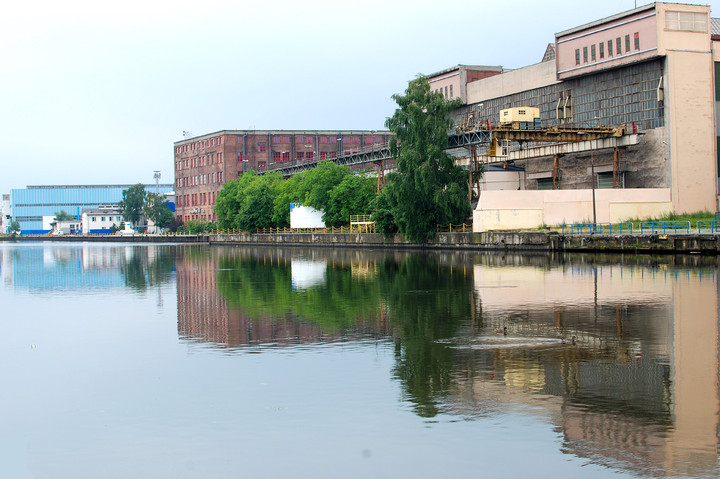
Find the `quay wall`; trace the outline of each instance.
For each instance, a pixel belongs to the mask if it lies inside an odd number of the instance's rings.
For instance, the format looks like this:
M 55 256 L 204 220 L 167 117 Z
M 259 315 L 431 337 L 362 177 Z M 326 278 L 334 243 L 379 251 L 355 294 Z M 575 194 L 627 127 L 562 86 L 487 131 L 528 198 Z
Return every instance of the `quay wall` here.
M 677 234 L 659 235 L 655 234 L 609 235 L 592 234 L 582 235 L 564 235 L 551 232 L 513 232 L 492 231 L 483 233 L 469 232 L 438 233 L 433 242 L 422 244 L 408 242 L 396 235 L 387 238 L 380 234 L 358 233 L 282 233 L 266 234 L 252 233 L 185 235 L 89 236 L 43 236 L 0 237 L 0 241 L 30 241 L 124 243 L 200 243 L 212 245 L 247 245 L 336 247 L 380 249 L 404 249 L 427 250 L 441 249 L 470 250 L 584 252 L 673 254 L 695 253 L 716 255 L 720 253 L 720 235 L 704 234 Z

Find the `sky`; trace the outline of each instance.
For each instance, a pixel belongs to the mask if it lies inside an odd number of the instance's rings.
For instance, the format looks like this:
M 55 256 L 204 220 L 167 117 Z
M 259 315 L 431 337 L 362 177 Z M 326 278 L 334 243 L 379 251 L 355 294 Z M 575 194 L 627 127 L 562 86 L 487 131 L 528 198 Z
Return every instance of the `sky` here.
M 244 2 L 236 0 L 125 0 L 121 2 L 28 0 L 4 5 L 0 23 L 0 194 L 29 185 L 153 183 L 153 171 L 161 170 L 161 183 L 173 183 L 173 143 L 183 139 L 183 130 L 197 136 L 222 130 L 271 129 L 302 130 L 329 129 L 381 130 L 396 106 L 391 95 L 404 92 L 409 80 L 459 64 L 502 66 L 513 69 L 539 62 L 555 33 L 651 2 L 636 0 L 573 1 L 561 0 L 458 0 L 451 2 L 420 0 L 368 0 L 349 2 L 324 0 Z M 710 2 L 714 17 L 720 17 L 720 0 Z

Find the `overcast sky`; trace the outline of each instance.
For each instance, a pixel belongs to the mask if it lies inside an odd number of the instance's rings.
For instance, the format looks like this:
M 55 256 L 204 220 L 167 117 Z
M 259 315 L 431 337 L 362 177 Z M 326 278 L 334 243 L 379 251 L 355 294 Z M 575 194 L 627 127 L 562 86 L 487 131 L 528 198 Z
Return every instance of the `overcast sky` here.
M 37 184 L 105 184 L 153 182 L 153 170 L 161 170 L 163 183 L 173 183 L 173 142 L 181 140 L 184 129 L 196 136 L 225 129 L 384 129 L 384 121 L 395 109 L 390 95 L 403 92 L 409 79 L 459 64 L 499 65 L 511 69 L 539 62 L 555 33 L 650 2 L 629 0 L 580 1 L 556 0 L 457 0 L 452 2 L 373 0 L 351 2 L 323 0 L 246 2 L 218 0 L 188 1 L 125 0 L 121 2 L 25 0 L 4 4 L 0 25 L 0 193 Z M 720 16 L 720 8 L 713 8 L 713 16 Z

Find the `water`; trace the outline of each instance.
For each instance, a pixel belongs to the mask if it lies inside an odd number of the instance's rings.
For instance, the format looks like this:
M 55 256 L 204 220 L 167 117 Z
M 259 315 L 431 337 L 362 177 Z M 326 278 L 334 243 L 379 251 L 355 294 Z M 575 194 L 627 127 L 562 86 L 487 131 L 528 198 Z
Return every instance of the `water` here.
M 716 258 L 520 255 L 214 247 L 179 245 L 145 246 L 0 243 L 0 419 L 0 471 L 3 477 L 71 478 L 400 477 L 571 477 L 717 477 L 720 398 L 718 386 L 718 274 Z

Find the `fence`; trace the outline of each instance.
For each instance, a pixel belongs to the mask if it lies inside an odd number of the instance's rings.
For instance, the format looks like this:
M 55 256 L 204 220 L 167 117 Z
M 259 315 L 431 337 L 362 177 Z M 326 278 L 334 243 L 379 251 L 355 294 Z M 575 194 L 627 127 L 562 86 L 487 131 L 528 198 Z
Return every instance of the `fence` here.
M 610 223 L 583 223 L 567 225 L 562 225 L 562 234 L 567 235 L 602 234 L 633 234 L 633 224 L 629 222 L 625 223 L 612 224 Z
M 641 234 L 670 233 L 690 233 L 690 221 L 647 221 L 645 222 L 641 222 L 640 229 Z
M 472 223 L 452 224 L 445 225 L 437 225 L 436 232 L 473 232 L 473 227 Z
M 716 219 L 717 220 L 698 220 L 698 234 L 715 234 L 720 233 L 720 221 Z

